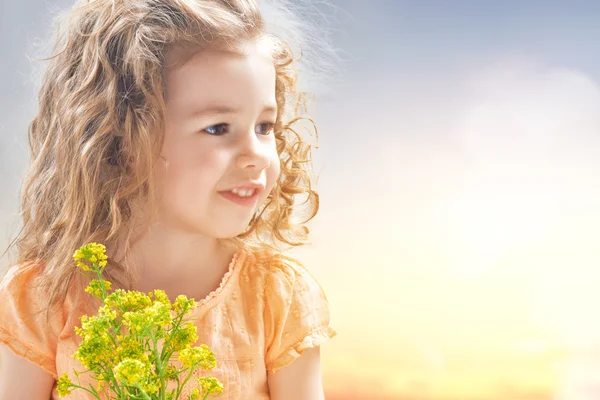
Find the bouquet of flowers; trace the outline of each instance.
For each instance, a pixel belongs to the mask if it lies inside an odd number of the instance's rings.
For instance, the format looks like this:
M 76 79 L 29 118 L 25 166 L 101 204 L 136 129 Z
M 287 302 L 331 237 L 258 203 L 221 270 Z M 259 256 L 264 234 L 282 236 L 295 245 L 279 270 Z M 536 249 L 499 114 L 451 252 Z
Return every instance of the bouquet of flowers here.
M 90 372 L 97 383 L 96 388 L 91 384 L 87 388 L 72 382 L 66 372 L 58 378 L 58 392 L 61 397 L 68 395 L 75 389 L 85 390 L 100 400 L 99 394 L 103 392 L 107 399 L 124 400 L 134 399 L 155 400 L 179 400 L 182 390 L 192 377 L 192 373 L 198 368 L 209 370 L 216 366 L 215 356 L 206 345 L 191 347 L 198 339 L 196 327 L 192 322 L 183 319 L 196 305 L 194 300 L 180 294 L 172 304 L 163 290 L 155 290 L 147 294 L 135 291 L 116 290 L 111 292 L 111 282 L 102 279 L 103 270 L 107 263 L 106 249 L 103 244 L 89 243 L 76 250 L 73 256 L 75 263 L 81 270 L 93 273 L 98 278 L 91 280 L 85 291 L 103 300 L 96 316 L 81 316 L 81 327 L 75 327 L 76 334 L 82 337 L 82 342 L 73 355 L 88 371 L 74 371 L 78 381 L 81 373 Z M 192 389 L 189 400 L 206 399 L 211 395 L 217 395 L 223 391 L 223 385 L 214 377 L 201 377 L 197 379 L 199 386 Z M 179 369 L 169 363 L 175 355 L 184 367 Z M 167 389 L 167 381 L 176 381 L 176 387 L 171 390 Z

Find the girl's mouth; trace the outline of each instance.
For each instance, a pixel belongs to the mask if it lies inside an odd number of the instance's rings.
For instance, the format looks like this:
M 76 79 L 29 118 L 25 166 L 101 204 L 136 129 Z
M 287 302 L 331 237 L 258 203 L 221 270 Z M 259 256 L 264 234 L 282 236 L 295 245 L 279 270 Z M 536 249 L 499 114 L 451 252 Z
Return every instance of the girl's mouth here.
M 224 197 L 237 204 L 244 206 L 254 206 L 258 197 L 258 191 L 254 190 L 250 196 L 242 196 L 231 191 L 227 191 L 217 192 Z

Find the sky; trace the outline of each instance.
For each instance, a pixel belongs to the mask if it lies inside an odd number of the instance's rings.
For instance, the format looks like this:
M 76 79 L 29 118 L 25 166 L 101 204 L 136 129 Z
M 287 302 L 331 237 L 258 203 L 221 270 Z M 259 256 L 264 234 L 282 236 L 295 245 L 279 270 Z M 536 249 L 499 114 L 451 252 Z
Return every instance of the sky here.
M 319 146 L 313 154 L 321 203 L 318 216 L 311 222 L 311 245 L 292 251 L 313 272 L 328 295 L 336 338 L 322 346 L 323 374 L 328 399 L 494 400 L 586 400 L 600 397 L 600 329 L 595 306 L 599 303 L 600 265 L 598 251 L 600 151 L 600 56 L 595 46 L 600 33 L 600 3 L 591 1 L 476 1 L 332 0 L 317 5 L 325 14 L 327 32 L 341 59 L 335 73 L 316 84 L 315 120 L 319 131 Z M 0 214 L 5 240 L 15 232 L 19 184 L 27 161 L 26 127 L 34 112 L 34 84 L 26 55 L 37 40 L 47 35 L 51 9 L 68 7 L 69 1 L 0 3 L 0 45 L 4 60 L 0 65 L 0 166 L 4 195 L 0 197 Z

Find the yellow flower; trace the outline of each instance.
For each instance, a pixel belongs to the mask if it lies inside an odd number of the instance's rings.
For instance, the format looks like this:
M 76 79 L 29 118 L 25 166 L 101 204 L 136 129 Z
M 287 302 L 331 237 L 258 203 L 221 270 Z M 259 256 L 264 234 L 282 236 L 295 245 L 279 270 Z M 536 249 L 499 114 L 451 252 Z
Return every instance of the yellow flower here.
M 128 311 L 123 314 L 123 321 L 124 325 L 128 326 L 131 332 L 139 333 L 151 330 L 155 330 L 160 337 L 164 337 L 167 333 L 162 329 L 170 325 L 172 317 L 168 308 L 163 304 L 157 302 L 151 306 L 137 311 Z
M 101 285 L 100 280 L 95 279 L 90 281 L 89 285 L 86 287 L 85 292 L 89 293 L 99 298 L 102 298 L 103 294 L 102 287 L 103 283 L 104 289 L 107 293 L 111 288 L 111 282 L 109 281 L 105 281 L 103 280 Z
M 104 363 L 110 362 L 114 359 L 115 349 L 114 343 L 111 339 L 109 329 L 113 322 L 110 316 L 104 315 L 89 317 L 85 315 L 81 317 L 81 328 L 75 326 L 75 332 L 83 338 L 81 343 L 73 357 L 83 365 L 90 369 L 100 366 Z
M 184 314 L 190 311 L 195 308 L 197 304 L 196 303 L 194 299 L 187 299 L 187 297 L 183 295 L 179 295 L 173 304 L 173 308 L 175 312 L 179 315 L 179 314 L 184 313 Z
M 92 334 L 84 338 L 78 349 L 74 354 L 73 357 L 83 365 L 89 369 L 94 369 L 101 366 L 103 364 L 111 362 L 114 358 L 114 347 L 108 334 Z
M 146 309 L 146 313 L 152 318 L 152 323 L 154 326 L 165 327 L 169 326 L 172 321 L 172 316 L 169 307 L 163 303 L 159 302 L 155 302 L 152 306 Z
M 158 376 L 155 372 L 152 372 L 152 373 L 147 383 L 141 385 L 143 389 L 147 394 L 153 394 L 157 393 L 162 385 L 159 383 Z
M 117 355 L 119 361 L 127 359 L 134 359 L 139 360 L 143 362 L 148 362 L 147 356 L 144 353 L 144 349 L 142 344 L 136 337 L 128 335 L 124 336 L 119 336 L 119 345 L 117 348 Z
M 71 394 L 72 391 L 70 389 L 73 385 L 73 384 L 70 380 L 67 373 L 65 373 L 61 376 L 60 376 L 57 382 L 57 390 L 60 397 L 64 397 Z
M 152 301 L 149 296 L 144 293 L 136 291 L 125 291 L 121 289 L 117 289 L 107 297 L 105 303 L 111 307 L 116 308 L 121 308 L 123 312 L 144 310 L 146 308 L 152 305 Z
M 216 366 L 216 360 L 214 354 L 210 350 L 207 345 L 203 344 L 196 347 L 187 347 L 179 352 L 178 359 L 183 363 L 184 367 L 189 368 L 193 365 L 197 365 L 199 364 L 202 368 L 207 370 L 212 369 Z
M 80 261 L 82 260 L 90 262 L 95 265 L 101 270 L 107 265 L 106 247 L 102 244 L 92 242 L 87 244 L 83 246 L 79 249 L 74 252 L 73 258 L 77 266 L 85 271 L 90 271 L 90 266 Z
M 176 380 L 177 376 L 177 369 L 176 367 L 172 365 L 168 365 L 166 368 L 166 371 L 165 375 L 168 380 Z
M 131 386 L 137 383 L 144 383 L 150 375 L 150 366 L 138 360 L 125 359 L 113 368 L 116 378 L 120 381 L 122 381 Z
M 173 351 L 177 352 L 182 350 L 185 348 L 190 346 L 195 343 L 198 339 L 196 326 L 191 322 L 187 322 L 182 326 L 177 329 L 174 329 L 170 334 L 168 339 Z
M 111 309 L 109 306 L 106 305 L 102 306 L 98 309 L 98 315 L 106 316 L 114 321 L 118 318 L 119 314 L 116 310 Z
M 86 264 L 80 261 L 77 261 L 75 265 L 84 271 L 91 271 L 91 268 Z
M 197 388 L 193 388 L 190 394 L 189 399 L 190 400 L 196 400 L 200 399 L 200 394 L 201 396 L 200 390 Z
M 220 394 L 223 390 L 223 386 L 220 381 L 213 377 L 202 377 L 197 380 L 201 386 L 203 390 L 203 395 L 206 396 L 210 394 Z
M 165 389 L 167 380 L 179 380 L 182 370 L 168 363 L 176 351 L 180 360 L 188 369 L 199 366 L 204 369 L 213 369 L 216 365 L 215 356 L 206 345 L 192 347 L 198 339 L 196 326 L 191 322 L 182 320 L 196 305 L 196 301 L 180 294 L 172 304 L 164 290 L 157 289 L 148 293 L 118 289 L 109 294 L 111 283 L 102 279 L 103 268 L 107 265 L 106 247 L 98 243 L 89 243 L 76 251 L 72 256 L 77 266 L 85 271 L 93 271 L 98 275 L 98 279 L 91 280 L 85 291 L 102 299 L 103 303 L 95 316 L 81 316 L 81 327 L 75 327 L 75 333 L 83 338 L 73 357 L 91 372 L 97 384 L 97 390 L 116 391 L 110 382 L 119 387 L 132 386 L 143 390 L 147 395 L 153 395 Z M 221 393 L 223 386 L 214 378 L 204 378 L 198 381 L 202 387 L 191 390 L 190 399 L 206 398 L 210 393 Z M 69 395 L 76 387 L 65 373 L 58 381 L 59 396 Z M 166 368 L 166 373 L 158 377 L 155 363 Z M 174 392 L 165 392 L 166 400 L 174 400 Z M 163 340 L 164 351 L 155 348 Z M 75 374 L 79 379 L 79 373 L 75 370 Z M 119 383 L 113 382 L 116 377 Z
M 165 305 L 169 310 L 172 309 L 172 305 L 166 293 L 162 290 L 157 289 L 150 293 L 155 297 L 155 302 L 159 302 Z

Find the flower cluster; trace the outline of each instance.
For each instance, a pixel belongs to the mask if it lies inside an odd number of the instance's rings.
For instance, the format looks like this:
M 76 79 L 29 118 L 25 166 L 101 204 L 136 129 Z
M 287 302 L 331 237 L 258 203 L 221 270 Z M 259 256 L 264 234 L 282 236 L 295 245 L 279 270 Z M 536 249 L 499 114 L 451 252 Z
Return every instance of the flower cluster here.
M 75 251 L 73 257 L 76 264 L 81 270 L 95 272 L 97 279 L 92 279 L 85 291 L 101 299 L 103 303 L 95 316 L 81 316 L 81 327 L 75 327 L 75 333 L 83 339 L 73 356 L 92 374 L 98 386 L 86 388 L 72 382 L 67 373 L 59 377 L 57 384 L 58 393 L 62 397 L 70 394 L 73 389 L 83 389 L 99 399 L 101 391 L 110 399 L 137 399 L 156 400 L 161 399 L 178 400 L 183 389 L 190 379 L 195 369 L 212 370 L 216 365 L 215 356 L 205 344 L 192 346 L 198 339 L 195 325 L 183 318 L 196 307 L 196 302 L 180 294 L 172 304 L 163 289 L 147 293 L 118 289 L 111 292 L 111 283 L 102 279 L 102 273 L 107 263 L 104 244 L 90 243 Z M 189 399 L 207 399 L 209 395 L 217 395 L 223 391 L 223 385 L 214 377 L 197 378 L 199 386 L 192 389 Z M 175 354 L 184 367 L 179 369 L 169 363 Z M 167 381 L 177 382 L 176 389 L 168 390 Z M 77 378 L 81 372 L 74 371 Z

